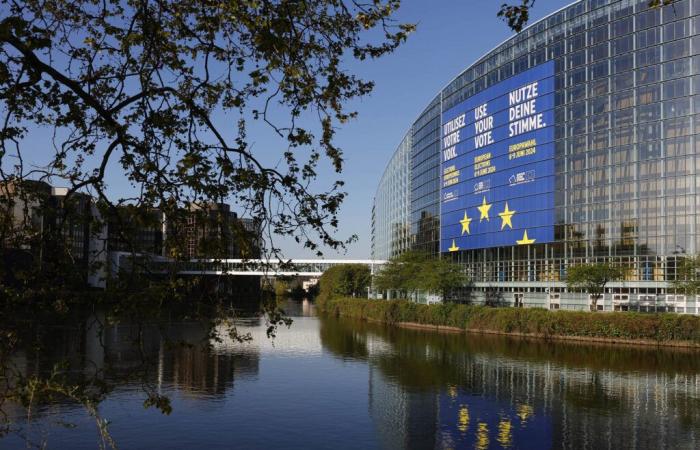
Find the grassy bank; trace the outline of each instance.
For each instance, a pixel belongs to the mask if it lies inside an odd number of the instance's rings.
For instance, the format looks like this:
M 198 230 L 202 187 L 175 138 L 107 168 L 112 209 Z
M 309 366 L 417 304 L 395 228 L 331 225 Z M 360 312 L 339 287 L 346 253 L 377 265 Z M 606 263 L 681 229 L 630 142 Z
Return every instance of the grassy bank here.
M 323 313 L 365 320 L 378 321 L 390 324 L 414 324 L 438 327 L 451 327 L 467 331 L 588 340 L 594 340 L 651 344 L 700 346 L 700 317 L 673 314 L 599 313 L 564 311 L 552 311 L 536 308 L 492 308 L 481 306 L 450 304 L 424 305 L 401 300 L 386 301 L 351 298 L 319 299 L 318 306 Z

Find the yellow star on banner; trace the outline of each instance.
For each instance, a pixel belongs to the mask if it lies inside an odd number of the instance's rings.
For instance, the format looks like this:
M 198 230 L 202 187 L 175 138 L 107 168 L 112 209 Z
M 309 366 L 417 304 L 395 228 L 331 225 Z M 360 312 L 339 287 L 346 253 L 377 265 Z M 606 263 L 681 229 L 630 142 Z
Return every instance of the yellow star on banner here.
M 470 235 L 470 224 L 472 220 L 472 219 L 468 217 L 466 209 L 464 213 L 464 217 L 461 221 L 460 219 L 460 223 L 462 226 L 462 236 L 465 232 Z
M 506 202 L 504 211 L 498 214 L 501 218 L 502 220 L 502 224 L 501 229 L 502 231 L 507 224 L 511 229 L 513 228 L 512 221 L 511 222 L 512 216 L 517 212 L 514 210 L 509 210 L 508 203 Z
M 534 243 L 536 240 L 537 239 L 532 239 L 528 237 L 527 232 L 525 229 L 523 237 L 521 240 L 516 240 L 516 243 L 519 245 L 526 245 Z
M 452 246 L 447 249 L 451 252 L 454 252 L 459 250 L 459 247 L 456 246 L 455 241 L 453 238 L 452 242 Z
M 484 195 L 483 200 L 483 201 L 481 206 L 477 207 L 481 214 L 480 218 L 480 222 L 484 219 L 485 219 L 490 222 L 489 215 L 489 211 L 492 205 L 487 203 L 485 196 Z

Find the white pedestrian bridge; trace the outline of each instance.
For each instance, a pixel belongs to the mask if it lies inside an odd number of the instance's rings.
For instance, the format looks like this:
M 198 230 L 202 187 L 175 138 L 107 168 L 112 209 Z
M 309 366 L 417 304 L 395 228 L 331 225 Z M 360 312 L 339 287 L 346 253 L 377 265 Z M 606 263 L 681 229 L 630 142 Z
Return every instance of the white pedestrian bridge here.
M 154 273 L 165 273 L 174 271 L 180 275 L 248 276 L 292 276 L 315 277 L 321 276 L 330 267 L 347 264 L 355 264 L 368 266 L 372 275 L 382 266 L 386 264 L 386 260 L 352 259 L 293 259 L 286 261 L 259 259 L 194 259 L 187 261 L 178 261 L 158 256 L 137 255 L 127 252 L 113 252 L 110 256 L 112 273 L 116 275 L 123 270 L 129 270 L 134 262 L 144 270 Z

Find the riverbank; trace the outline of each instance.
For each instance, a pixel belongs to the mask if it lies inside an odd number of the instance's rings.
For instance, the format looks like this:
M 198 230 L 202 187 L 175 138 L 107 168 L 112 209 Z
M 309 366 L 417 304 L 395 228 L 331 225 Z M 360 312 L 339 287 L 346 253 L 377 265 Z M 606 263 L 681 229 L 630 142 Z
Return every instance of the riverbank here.
M 343 297 L 318 300 L 318 306 L 321 311 L 328 314 L 407 327 L 431 328 L 445 331 L 499 334 L 525 337 L 625 344 L 684 347 L 700 347 L 700 317 L 696 316 L 673 314 L 643 314 L 631 312 L 617 313 L 607 313 L 564 311 L 552 311 L 536 308 L 493 308 L 481 306 L 453 304 L 424 305 L 402 300 L 371 300 Z

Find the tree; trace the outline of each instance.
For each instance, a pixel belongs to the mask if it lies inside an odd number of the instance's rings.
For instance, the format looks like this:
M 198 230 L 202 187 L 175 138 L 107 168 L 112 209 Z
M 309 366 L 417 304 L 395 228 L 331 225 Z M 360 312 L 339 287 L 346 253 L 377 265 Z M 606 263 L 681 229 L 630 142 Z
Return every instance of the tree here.
M 443 299 L 447 299 L 449 293 L 456 288 L 462 287 L 468 283 L 468 279 L 464 271 L 463 267 L 444 258 L 427 258 L 423 263 L 413 284 L 420 290 L 431 292 L 439 293 Z
M 497 16 L 506 22 L 511 29 L 516 32 L 520 32 L 527 24 L 530 17 L 530 12 L 535 4 L 535 0 L 520 0 L 520 3 L 513 4 L 503 3 L 501 6 Z M 659 8 L 665 6 L 673 5 L 676 0 L 649 0 L 648 3 L 649 8 Z
M 371 281 L 370 269 L 366 265 L 360 264 L 342 264 L 331 267 L 325 271 L 318 282 L 319 298 L 323 300 L 329 299 L 335 296 L 366 297 L 367 293 L 367 289 Z
M 583 264 L 572 266 L 568 268 L 566 281 L 569 288 L 577 289 L 581 289 L 590 294 L 592 302 L 591 308 L 592 312 L 597 310 L 597 300 L 602 297 L 605 291 L 605 287 L 608 282 L 622 278 L 623 274 L 623 270 L 619 267 L 605 263 L 596 263 L 594 264 Z
M 400 296 L 406 297 L 413 293 L 413 283 L 419 272 L 419 267 L 424 258 L 420 252 L 408 251 L 397 257 L 391 258 L 380 270 L 374 277 L 374 287 L 381 291 L 398 291 Z
M 413 296 L 419 291 L 439 293 L 443 298 L 447 298 L 449 292 L 457 287 L 461 287 L 467 284 L 468 279 L 461 266 L 443 258 L 434 258 L 422 252 L 410 251 L 404 253 L 388 262 L 375 277 L 374 284 L 380 290 L 395 290 L 407 296 Z
M 343 167 L 343 152 L 334 142 L 335 129 L 357 115 L 345 107 L 347 101 L 370 93 L 374 83 L 359 78 L 344 67 L 349 59 L 365 60 L 391 53 L 415 27 L 391 21 L 401 1 L 271 0 L 154 0 L 97 2 L 90 0 L 0 0 L 0 103 L 4 112 L 0 128 L 0 178 L 4 181 L 25 179 L 60 180 L 70 186 L 69 196 L 83 190 L 92 193 L 109 208 L 126 202 L 161 209 L 174 216 L 184 204 L 230 201 L 263 224 L 268 236 L 287 235 L 320 254 L 320 244 L 337 249 L 353 239 L 339 240 L 333 236 L 339 208 L 346 195 L 341 179 L 318 191 L 312 186 L 321 162 L 326 162 L 339 174 Z M 36 134 L 53 136 L 53 154 L 37 168 L 26 168 L 24 142 Z M 248 135 L 252 121 L 266 126 L 280 138 L 280 148 L 255 149 Z M 105 179 L 107 171 L 119 170 L 133 187 L 133 198 L 110 198 Z M 279 253 L 268 241 L 268 252 Z M 263 160 L 273 155 L 273 166 Z
M 700 255 L 696 255 L 677 259 L 676 275 L 672 283 L 672 285 L 677 292 L 686 295 L 696 295 L 700 293 Z

